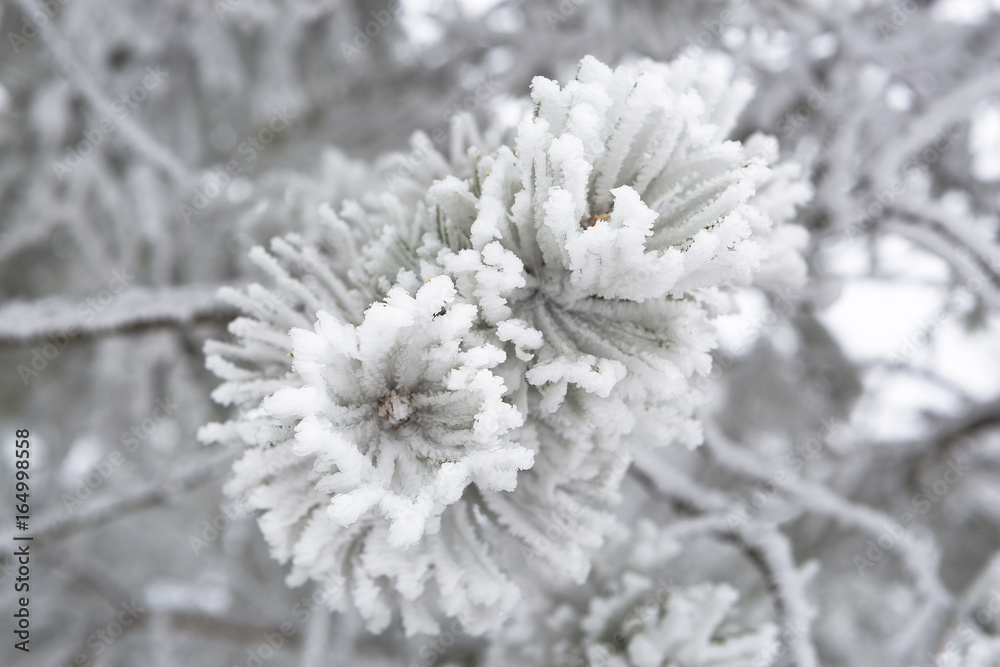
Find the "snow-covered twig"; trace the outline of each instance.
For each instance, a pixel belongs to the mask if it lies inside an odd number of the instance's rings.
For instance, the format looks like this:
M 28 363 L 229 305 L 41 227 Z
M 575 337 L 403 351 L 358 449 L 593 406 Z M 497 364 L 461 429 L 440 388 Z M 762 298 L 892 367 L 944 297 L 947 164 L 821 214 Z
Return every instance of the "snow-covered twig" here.
M 870 534 L 881 535 L 892 522 L 892 518 L 874 509 L 848 501 L 821 484 L 788 474 L 776 486 L 782 493 L 794 497 L 803 507 Z M 775 474 L 746 449 L 735 446 L 710 419 L 706 419 L 704 425 L 706 437 L 705 447 L 719 465 L 735 473 L 754 480 L 770 482 Z M 937 575 L 936 558 L 924 556 L 921 546 L 909 534 L 899 538 L 899 558 L 911 573 L 923 594 L 931 601 L 947 605 L 951 600 L 951 596 L 941 583 Z
M 803 574 L 795 567 L 791 544 L 788 538 L 776 528 L 770 527 L 757 530 L 732 530 L 732 539 L 740 543 L 765 575 L 766 582 L 774 599 L 778 617 L 783 620 L 783 630 L 795 664 L 801 667 L 816 667 L 820 664 L 812 641 L 810 628 L 815 613 L 806 596 Z
M 991 64 L 988 69 L 967 78 L 947 94 L 939 97 L 920 115 L 909 122 L 902 136 L 885 145 L 871 163 L 870 173 L 876 190 L 883 190 L 890 186 L 897 174 L 897 170 L 907 157 L 914 154 L 931 142 L 945 129 L 967 117 L 970 109 L 979 101 L 1000 91 L 1000 69 Z
M 207 457 L 164 479 L 147 483 L 126 492 L 110 494 L 108 500 L 95 500 L 75 512 L 56 510 L 39 518 L 32 532 L 33 544 L 41 546 L 62 540 L 86 530 L 94 529 L 133 513 L 161 504 L 212 481 L 225 474 L 232 464 L 233 455 L 227 451 Z M 8 534 L 3 544 L 12 544 Z
M 815 667 L 820 664 L 813 644 L 810 627 L 814 613 L 806 597 L 801 574 L 797 571 L 788 539 L 776 528 L 760 525 L 731 527 L 727 521 L 718 519 L 719 495 L 690 481 L 686 484 L 674 484 L 675 476 L 668 471 L 669 467 L 647 457 L 630 469 L 630 475 L 651 495 L 662 498 L 689 512 L 702 516 L 667 529 L 667 534 L 676 529 L 683 533 L 703 530 L 738 545 L 753 565 L 760 570 L 772 598 L 776 616 L 787 637 L 795 665 L 799 667 Z
M 57 345 L 67 340 L 103 335 L 133 333 L 151 328 L 170 326 L 185 326 L 204 321 L 225 323 L 234 317 L 235 309 L 217 300 L 218 287 L 213 285 L 188 285 L 182 286 L 153 288 L 135 287 L 117 294 L 105 289 L 95 297 L 76 301 L 61 297 L 52 297 L 32 302 L 8 302 L 0 307 L 0 346 L 27 345 L 57 339 Z
M 91 74 L 80 63 L 80 58 L 74 52 L 69 42 L 55 26 L 52 21 L 47 20 L 38 24 L 43 37 L 58 65 L 94 109 L 104 117 L 117 119 L 118 126 L 122 134 L 140 155 L 162 168 L 179 183 L 191 182 L 192 178 L 186 166 L 173 152 L 153 137 L 143 128 L 127 118 L 120 118 L 111 100 L 103 93 Z M 40 10 L 28 0 L 15 0 L 25 17 L 31 16 Z
M 963 244 L 951 234 L 944 234 L 948 230 L 939 226 L 938 231 L 926 225 L 889 221 L 882 226 L 883 231 L 897 234 L 923 247 L 948 263 L 954 271 L 958 280 L 967 285 L 984 278 L 983 268 L 993 268 L 977 256 L 973 255 L 969 247 Z M 1000 295 L 995 288 L 985 285 L 977 293 L 980 299 L 992 308 L 1000 308 Z

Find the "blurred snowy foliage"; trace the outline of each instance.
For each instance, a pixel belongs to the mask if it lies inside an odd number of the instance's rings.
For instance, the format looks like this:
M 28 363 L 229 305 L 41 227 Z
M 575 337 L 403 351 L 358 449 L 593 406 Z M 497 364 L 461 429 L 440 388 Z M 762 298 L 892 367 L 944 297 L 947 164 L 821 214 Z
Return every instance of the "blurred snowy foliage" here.
M 148 2 L 4 0 L 0 7 L 0 417 L 0 495 L 13 496 L 13 430 L 30 428 L 33 448 L 33 647 L 28 661 L 7 642 L 0 645 L 2 664 L 419 665 L 995 665 L 1000 638 L 1000 192 L 1000 7 L 992 0 L 718 2 L 445 0 Z M 642 383 L 628 367 L 620 402 L 683 386 L 693 402 L 603 414 L 587 398 L 584 367 L 541 358 L 532 347 L 537 313 L 475 287 L 478 279 L 501 291 L 509 265 L 479 261 L 491 239 L 517 238 L 497 251 L 529 259 L 523 236 L 483 236 L 435 250 L 451 288 L 398 257 L 380 235 L 434 201 L 456 221 L 516 209 L 518 126 L 536 110 L 526 96 L 536 75 L 567 84 L 586 54 L 612 66 L 636 67 L 643 60 L 710 63 L 687 82 L 719 116 L 706 120 L 771 169 L 738 201 L 793 229 L 747 283 L 734 262 L 717 297 L 704 301 L 712 337 L 690 328 L 691 372 Z M 437 619 L 413 607 L 407 629 L 380 593 L 393 589 L 412 602 L 433 577 L 412 547 L 350 585 L 358 610 L 327 613 L 346 590 L 315 553 L 299 553 L 291 581 L 271 538 L 281 527 L 256 515 L 268 503 L 233 472 L 235 450 L 198 443 L 198 428 L 242 417 L 211 397 L 230 355 L 258 360 L 265 378 L 300 372 L 295 392 L 343 378 L 305 371 L 323 336 L 335 336 L 345 366 L 382 363 L 299 309 L 301 278 L 324 285 L 343 322 L 364 332 L 367 306 L 377 301 L 416 313 L 397 341 L 426 364 L 426 345 L 455 345 L 468 363 L 430 370 L 455 402 L 467 425 L 496 418 L 495 429 L 468 428 L 468 440 L 511 452 L 488 493 L 510 498 L 500 516 L 527 516 L 539 540 L 491 544 L 490 557 L 438 572 Z M 559 257 L 550 231 L 536 239 L 546 264 L 566 272 L 558 288 L 639 305 L 616 311 L 622 320 L 669 297 L 639 280 L 644 261 L 656 270 L 665 253 L 635 253 L 638 238 L 618 229 L 612 202 L 642 219 L 644 202 L 609 175 L 590 199 L 550 198 L 606 236 L 590 247 L 585 229 L 564 229 Z M 464 559 L 478 553 L 478 538 L 454 545 L 495 520 L 465 494 L 428 500 L 420 519 Z M 318 409 L 304 400 L 259 401 L 284 385 L 266 380 L 244 392 L 231 381 L 232 404 L 259 404 L 262 420 L 305 420 Z M 503 616 L 488 635 L 476 615 L 460 614 L 461 582 L 446 578 L 474 565 L 510 584 L 468 594 Z M 632 255 L 630 278 L 585 269 L 581 259 L 614 246 Z M 534 363 L 538 405 L 499 401 L 497 380 L 513 393 L 529 362 Z M 0 601 L 14 606 L 7 529 L 0 536 Z M 362 262 L 361 297 L 329 280 Z M 403 422 L 411 404 L 387 391 L 382 416 Z M 551 150 L 539 130 L 532 148 L 556 161 L 573 158 L 570 145 Z M 136 623 L 108 636 L 125 604 L 136 610 Z M 394 518 L 365 515 L 386 544 Z M 615 444 L 604 452 L 581 449 L 580 434 Z M 547 481 L 557 477 L 566 492 L 557 506 Z M 500 206 L 482 207 L 492 176 Z M 579 136 L 584 161 L 600 164 L 584 135 Z M 574 435 L 542 457 L 560 428 Z M 389 624 L 379 636 L 365 629 L 375 615 Z M 561 108 L 537 108 L 553 127 Z M 4 502 L 0 524 L 12 526 L 13 506 Z M 262 343 L 246 351 L 255 320 Z M 509 174 L 482 171 L 484 156 Z M 295 262 L 314 269 L 280 277 Z M 244 328 L 226 332 L 242 308 Z M 281 340 L 268 328 L 289 322 Z

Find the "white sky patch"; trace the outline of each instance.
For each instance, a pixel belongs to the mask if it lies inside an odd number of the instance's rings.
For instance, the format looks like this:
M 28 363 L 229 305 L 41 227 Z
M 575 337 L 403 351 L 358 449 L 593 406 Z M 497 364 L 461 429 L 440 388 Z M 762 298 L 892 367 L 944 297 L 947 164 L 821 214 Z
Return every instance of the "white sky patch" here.
M 945 284 L 950 276 L 949 266 L 944 260 L 907 240 L 896 236 L 884 236 L 879 239 L 877 251 L 880 275 L 885 277 L 889 276 L 920 283 L 936 283 Z M 822 251 L 823 264 L 827 273 L 847 279 L 852 278 L 863 278 L 869 275 L 871 269 L 867 238 L 858 237 L 835 244 L 831 244 Z
M 491 49 L 484 54 L 484 66 L 490 73 L 496 75 L 501 74 L 507 71 L 514 65 L 516 58 L 512 50 L 506 47 L 499 46 Z
M 480 20 L 498 6 L 504 0 L 457 0 L 451 3 L 444 0 L 402 0 L 403 11 L 400 19 L 404 30 L 413 44 L 418 47 L 426 47 L 438 43 L 445 34 L 437 17 L 444 14 L 451 15 L 455 6 L 469 19 Z
M 522 98 L 515 98 L 505 95 L 495 97 L 492 103 L 493 114 L 502 126 L 506 128 L 514 128 L 530 116 L 532 109 L 531 102 Z
M 981 102 L 975 107 L 972 113 L 971 126 L 969 136 L 969 150 L 973 157 L 972 172 L 977 179 L 984 182 L 994 182 L 1000 180 L 1000 104 L 995 100 Z
M 937 344 L 930 353 L 929 363 L 938 374 L 951 380 L 968 391 L 974 398 L 985 401 L 991 399 L 1000 394 L 1000 317 L 990 318 L 985 328 L 970 331 L 963 326 L 960 318 L 955 317 L 943 322 L 937 334 Z
M 861 277 L 869 271 L 869 260 L 864 241 L 859 238 L 835 244 L 831 244 L 820 250 L 824 268 L 828 273 L 841 277 Z
M 814 37 L 809 41 L 807 47 L 809 55 L 814 59 L 819 60 L 827 58 L 835 54 L 839 47 L 839 40 L 836 34 L 832 32 L 825 32 Z
M 748 351 L 763 332 L 776 322 L 775 316 L 763 294 L 756 290 L 741 290 L 734 293 L 735 308 L 733 313 L 721 316 L 716 320 L 719 345 L 720 350 L 739 355 Z
M 825 271 L 844 278 L 841 296 L 818 316 L 851 359 L 863 362 L 882 360 L 927 369 L 956 385 L 977 400 L 988 400 L 1000 393 L 1000 318 L 989 321 L 984 329 L 969 331 L 964 324 L 965 308 L 948 309 L 950 269 L 944 261 L 900 237 L 886 236 L 877 241 L 879 280 L 866 277 L 870 269 L 867 241 L 857 239 L 833 245 L 823 254 Z M 926 413 L 951 414 L 960 407 L 955 393 L 913 373 L 888 369 L 867 374 L 867 396 L 854 415 L 857 428 L 877 440 L 911 439 L 926 434 Z
M 886 89 L 885 98 L 886 105 L 892 110 L 901 112 L 910 110 L 914 100 L 914 93 L 907 85 L 901 82 L 894 82 Z
M 902 280 L 907 280 L 945 284 L 950 276 L 950 267 L 943 259 L 906 239 L 896 236 L 885 236 L 880 238 L 878 245 L 878 257 L 880 273 L 884 276 L 898 277 Z
M 722 36 L 722 42 L 727 48 L 735 50 L 741 47 L 746 42 L 747 34 L 743 28 L 736 26 L 728 26 L 725 30 Z
M 855 360 L 870 360 L 895 357 L 903 354 L 904 347 L 914 334 L 924 328 L 938 317 L 944 302 L 944 289 L 935 286 L 891 283 L 885 281 L 864 279 L 845 283 L 841 297 L 819 316 L 821 320 L 838 340 L 848 356 Z
M 867 398 L 856 410 L 852 421 L 857 430 L 876 440 L 906 440 L 926 437 L 928 415 L 953 415 L 963 406 L 955 393 L 930 379 L 911 373 L 886 369 L 867 374 L 865 381 Z M 994 318 L 984 330 L 969 332 L 957 316 L 942 321 L 935 335 L 935 344 L 918 350 L 916 355 L 907 361 L 910 365 L 927 369 L 960 387 L 975 401 L 992 400 L 1000 391 L 1000 318 Z
M 954 395 L 926 380 L 909 374 L 895 374 L 873 373 L 866 381 L 869 399 L 855 414 L 858 429 L 872 439 L 879 441 L 904 440 L 925 437 L 927 429 L 926 414 L 950 414 L 959 407 L 959 402 Z
M 471 18 L 480 19 L 504 1 L 502 0 L 458 0 L 458 3 L 465 15 Z
M 410 41 L 417 47 L 425 47 L 437 43 L 443 36 L 443 30 L 439 22 L 435 17 L 441 11 L 443 3 L 439 0 L 403 0 L 403 10 L 400 16 L 401 24 Z
M 10 108 L 10 96 L 6 88 L 0 82 L 0 114 L 6 113 Z
M 992 11 L 1000 11 L 1000 0 L 939 0 L 932 5 L 932 17 L 938 21 L 969 25 L 983 23 Z

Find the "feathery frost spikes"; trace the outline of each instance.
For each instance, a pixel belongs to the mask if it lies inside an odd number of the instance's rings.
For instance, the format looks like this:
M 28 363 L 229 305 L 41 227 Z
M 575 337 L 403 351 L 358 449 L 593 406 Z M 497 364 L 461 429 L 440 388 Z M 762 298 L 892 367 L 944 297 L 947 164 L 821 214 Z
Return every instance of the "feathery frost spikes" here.
M 652 582 L 643 577 L 625 574 L 622 593 L 612 599 L 594 599 L 590 615 L 582 622 L 589 635 L 584 641 L 588 664 L 612 667 L 659 667 L 665 664 L 681 664 L 693 667 L 757 667 L 768 664 L 766 657 L 775 653 L 776 630 L 772 625 L 746 632 L 720 629 L 738 599 L 737 590 L 725 585 L 702 584 L 671 593 L 663 603 L 651 604 Z M 614 639 L 625 645 L 616 651 Z
M 593 594 L 581 602 L 581 596 L 555 592 L 536 600 L 489 649 L 487 666 L 502 667 L 515 664 L 527 667 L 660 667 L 664 665 L 683 665 L 691 667 L 768 667 L 778 653 L 777 628 L 771 624 L 748 628 L 734 621 L 746 614 L 737 609 L 738 591 L 726 584 L 705 583 L 686 587 L 676 586 L 657 576 L 672 557 L 682 551 L 677 543 L 661 539 L 661 534 L 652 523 L 640 519 L 635 535 L 616 546 L 631 551 L 623 565 L 606 553 L 587 582 Z
M 474 482 L 483 489 L 511 491 L 516 485 L 516 471 L 531 467 L 533 453 L 503 437 L 523 421 L 515 407 L 503 401 L 504 382 L 489 370 L 505 359 L 505 352 L 487 343 L 469 348 L 462 340 L 471 336 L 476 316 L 475 306 L 453 303 L 456 293 L 447 275 L 428 280 L 412 297 L 400 287 L 393 287 L 386 299 L 371 306 L 359 327 L 341 323 L 325 311 L 319 311 L 315 331 L 292 329 L 293 370 L 302 378 L 304 387 L 284 387 L 263 402 L 264 412 L 277 418 L 297 420 L 293 450 L 298 456 L 316 455 L 317 489 L 332 495 L 328 516 L 339 525 L 349 527 L 365 513 L 376 512 L 389 520 L 389 545 L 396 547 L 410 546 L 421 538 L 428 520 L 435 522 L 428 532 L 438 532 L 440 511 L 457 501 L 468 484 Z
M 609 512 L 636 447 L 700 444 L 701 430 L 692 415 L 699 398 L 690 381 L 709 372 L 715 338 L 713 317 L 725 308 L 724 289 L 749 282 L 762 265 L 769 280 L 801 278 L 803 233 L 783 224 L 810 194 L 794 165 L 771 166 L 778 152 L 774 139 L 756 135 L 745 144 L 725 139 L 752 89 L 734 78 L 727 60 L 684 58 L 668 65 L 646 61 L 612 70 L 588 56 L 566 87 L 540 77 L 531 84 L 535 113 L 518 127 L 511 146 L 500 143 L 498 130 L 485 141 L 467 118 L 456 121 L 450 161 L 418 136 L 427 170 L 394 180 L 390 192 L 373 188 L 359 201 L 332 202 L 289 228 L 300 229 L 253 251 L 250 258 L 274 278 L 274 289 L 256 285 L 221 295 L 247 313 L 229 326 L 235 341 L 207 344 L 207 366 L 224 380 L 213 398 L 240 411 L 231 422 L 204 426 L 199 437 L 246 448 L 228 490 L 262 511 L 259 524 L 277 559 L 291 563 L 290 584 L 321 580 L 339 609 L 350 597 L 373 631 L 384 629 L 398 608 L 407 633 L 435 632 L 440 614 L 458 618 L 470 634 L 496 627 L 517 599 L 517 586 L 504 574 L 521 568 L 514 546 L 530 561 L 581 582 L 615 517 Z M 715 620 L 733 600 L 725 589 L 705 588 L 675 598 L 650 625 L 678 627 L 704 614 Z M 635 633 L 627 652 L 634 665 L 664 653 L 715 665 L 711 646 L 681 650 L 660 630 Z
M 776 629 L 771 624 L 758 629 L 746 630 L 727 626 L 738 598 L 736 590 L 730 586 L 705 583 L 686 588 L 678 588 L 666 593 L 656 591 L 652 581 L 639 575 L 624 573 L 619 593 L 611 597 L 592 599 L 589 613 L 582 619 L 574 617 L 569 607 L 564 606 L 554 612 L 552 618 L 570 636 L 554 643 L 566 652 L 554 651 L 541 662 L 524 661 L 515 664 L 551 667 L 576 665 L 612 667 L 658 667 L 675 664 L 693 667 L 765 667 L 772 663 L 768 657 L 776 653 Z

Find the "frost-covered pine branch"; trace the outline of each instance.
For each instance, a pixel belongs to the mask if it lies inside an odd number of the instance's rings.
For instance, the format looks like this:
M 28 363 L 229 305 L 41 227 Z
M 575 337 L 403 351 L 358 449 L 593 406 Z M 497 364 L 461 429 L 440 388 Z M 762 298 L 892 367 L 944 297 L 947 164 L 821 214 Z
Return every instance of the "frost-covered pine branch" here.
M 439 614 L 457 618 L 474 635 L 496 627 L 517 600 L 516 577 L 504 545 L 515 544 L 532 563 L 582 582 L 614 519 L 611 511 L 635 447 L 645 446 L 644 429 L 658 429 L 657 445 L 698 446 L 702 434 L 692 412 L 699 398 L 689 379 L 710 372 L 714 316 L 726 308 L 725 288 L 750 282 L 763 261 L 774 259 L 771 276 L 795 283 L 805 276 L 798 253 L 805 236 L 784 224 L 810 193 L 794 166 L 776 163 L 776 142 L 758 134 L 743 143 L 725 139 L 752 90 L 724 58 L 683 58 L 669 65 L 643 61 L 612 70 L 591 57 L 580 61 L 576 78 L 563 87 L 543 77 L 532 82 L 533 114 L 516 127 L 510 145 L 482 138 L 462 120 L 455 129 L 453 159 L 437 177 L 427 173 L 369 200 L 315 212 L 326 247 L 292 234 L 250 254 L 275 284 L 222 295 L 247 314 L 230 325 L 234 341 L 207 344 L 208 366 L 224 380 L 213 397 L 240 410 L 237 419 L 201 429 L 202 440 L 241 443 L 247 448 L 228 490 L 248 494 L 275 557 L 292 565 L 289 583 L 335 576 L 373 630 L 383 630 L 398 609 L 408 633 L 437 632 Z M 570 516 L 571 528 L 553 537 L 547 528 L 556 516 Z

